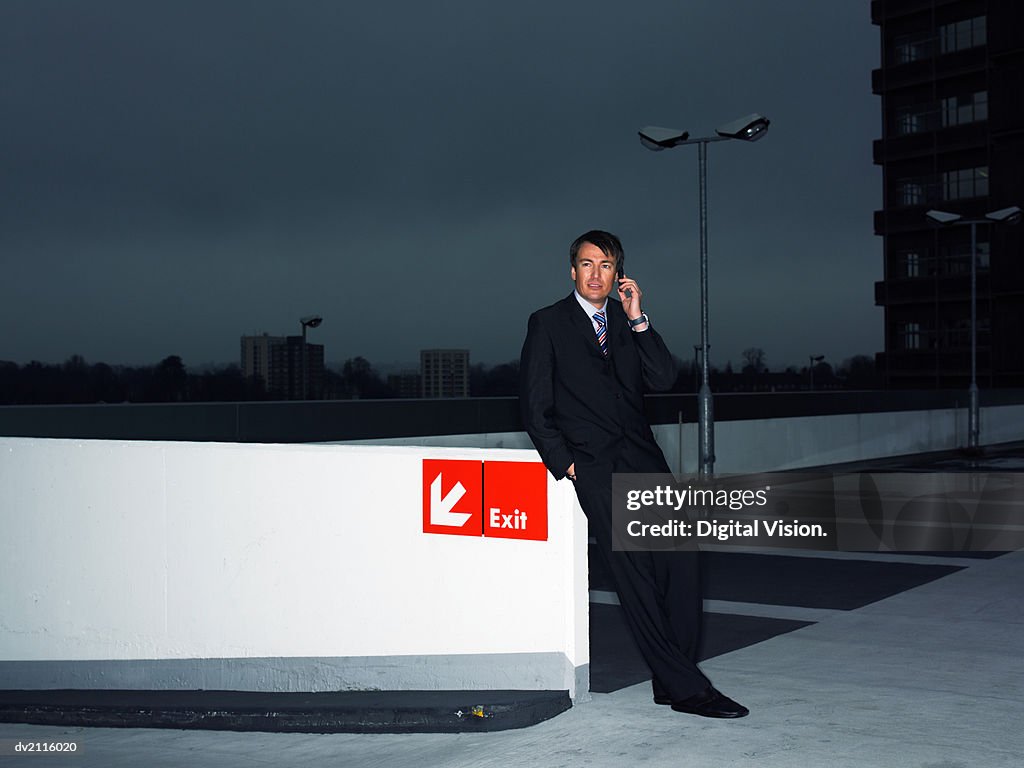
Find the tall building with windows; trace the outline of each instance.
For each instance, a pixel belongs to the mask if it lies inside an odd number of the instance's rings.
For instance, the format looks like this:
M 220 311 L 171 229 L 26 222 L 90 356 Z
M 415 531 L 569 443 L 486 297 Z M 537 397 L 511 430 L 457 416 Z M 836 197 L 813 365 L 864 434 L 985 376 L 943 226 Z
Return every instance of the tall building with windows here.
M 260 379 L 269 392 L 271 378 L 272 360 L 275 347 L 284 343 L 284 337 L 272 336 L 265 333 L 259 335 L 241 336 L 241 365 L 242 375 L 247 378 Z
M 420 375 L 423 398 L 462 398 L 469 397 L 469 349 L 427 349 L 420 352 Z
M 876 302 L 885 312 L 885 351 L 878 356 L 878 367 L 890 387 L 967 387 L 970 375 L 971 226 L 937 226 L 924 215 L 931 208 L 957 214 L 966 219 L 983 219 L 986 213 L 1014 205 L 1024 206 L 1024 4 L 1018 0 L 874 0 L 871 4 L 872 22 L 880 27 L 882 63 L 872 74 L 873 92 L 882 98 L 882 138 L 874 142 L 874 162 L 883 169 L 883 208 L 875 213 L 875 233 L 884 237 L 884 279 L 876 284 Z M 976 226 L 977 318 L 977 368 L 980 387 L 1024 386 L 1024 261 L 1022 227 L 982 224 Z
M 241 337 L 241 367 L 244 377 L 261 379 L 268 394 L 279 399 L 303 400 L 302 366 L 303 362 L 302 336 L 272 336 L 265 334 Z M 306 384 L 308 399 L 320 399 L 324 396 L 326 381 L 323 345 L 307 344 L 305 358 L 307 369 L 307 379 Z

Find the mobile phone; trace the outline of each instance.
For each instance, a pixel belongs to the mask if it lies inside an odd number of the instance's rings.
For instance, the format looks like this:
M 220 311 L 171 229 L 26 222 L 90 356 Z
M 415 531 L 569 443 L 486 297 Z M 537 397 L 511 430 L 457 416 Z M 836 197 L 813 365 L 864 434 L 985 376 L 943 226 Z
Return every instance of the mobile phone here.
M 617 279 L 624 279 L 624 272 L 622 267 L 620 266 L 617 271 Z M 632 298 L 632 291 L 629 287 L 624 290 L 624 294 L 628 300 L 629 299 Z

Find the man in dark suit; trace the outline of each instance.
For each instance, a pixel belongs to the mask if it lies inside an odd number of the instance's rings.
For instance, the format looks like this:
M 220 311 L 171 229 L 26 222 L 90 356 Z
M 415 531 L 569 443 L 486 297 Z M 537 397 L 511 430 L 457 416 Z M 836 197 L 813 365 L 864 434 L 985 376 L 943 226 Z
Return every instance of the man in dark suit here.
M 576 288 L 568 297 L 531 315 L 521 357 L 521 406 L 524 425 L 552 476 L 572 480 L 600 551 L 612 575 L 625 615 L 640 649 L 652 671 L 655 702 L 683 712 L 710 717 L 743 717 L 748 710 L 717 691 L 695 665 L 702 611 L 697 553 L 612 551 L 612 473 L 671 473 L 643 412 L 643 391 L 668 389 L 675 382 L 675 364 L 665 344 L 641 308 L 642 293 L 635 281 L 622 275 L 624 256 L 618 237 L 596 229 L 582 235 L 569 247 L 570 276 Z M 619 301 L 608 298 L 615 291 Z

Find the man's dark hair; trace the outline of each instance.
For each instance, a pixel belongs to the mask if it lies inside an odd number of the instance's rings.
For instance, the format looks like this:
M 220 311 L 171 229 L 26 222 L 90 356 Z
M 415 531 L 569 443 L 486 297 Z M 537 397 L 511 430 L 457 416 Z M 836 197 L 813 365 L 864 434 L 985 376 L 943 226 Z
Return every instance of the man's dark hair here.
M 624 253 L 620 240 L 613 234 L 600 230 L 591 230 L 578 237 L 570 246 L 569 256 L 570 266 L 575 267 L 578 254 L 583 244 L 589 243 L 599 248 L 605 255 L 614 259 L 617 270 L 624 267 Z

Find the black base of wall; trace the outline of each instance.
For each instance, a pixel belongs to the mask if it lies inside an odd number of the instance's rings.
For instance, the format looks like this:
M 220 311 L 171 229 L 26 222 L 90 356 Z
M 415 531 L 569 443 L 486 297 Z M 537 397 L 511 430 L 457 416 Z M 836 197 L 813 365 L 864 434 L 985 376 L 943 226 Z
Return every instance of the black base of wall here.
M 310 693 L 285 693 L 224 691 L 72 690 L 0 690 L 0 722 L 68 726 L 320 733 L 412 733 L 496 731 L 528 727 L 568 710 L 572 705 L 567 691 L 362 691 Z

